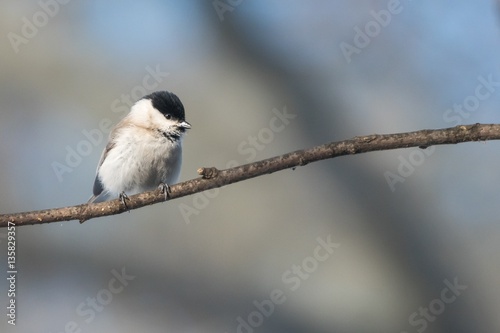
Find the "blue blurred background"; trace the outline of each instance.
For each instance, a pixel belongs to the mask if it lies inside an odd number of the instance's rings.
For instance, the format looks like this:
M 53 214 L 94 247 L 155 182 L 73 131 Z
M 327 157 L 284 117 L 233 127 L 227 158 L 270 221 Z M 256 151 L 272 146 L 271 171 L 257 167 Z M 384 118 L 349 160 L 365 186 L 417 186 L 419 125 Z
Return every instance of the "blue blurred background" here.
M 182 180 L 194 179 L 197 167 L 242 164 L 336 140 L 362 135 L 448 127 L 464 123 L 500 123 L 500 13 L 497 1 L 364 0 L 312 1 L 84 1 L 42 0 L 38 2 L 1 2 L 0 125 L 0 212 L 7 213 L 81 204 L 90 197 L 96 166 L 108 135 L 107 124 L 119 121 L 134 100 L 155 90 L 173 90 L 182 100 L 193 128 L 186 137 Z M 8 281 L 0 278 L 0 298 L 4 313 L 0 328 L 4 332 L 500 332 L 500 296 L 499 143 L 489 142 L 372 153 L 320 162 L 124 214 L 92 220 L 81 225 L 76 221 L 17 228 L 17 326 L 7 324 Z M 7 233 L 0 229 L 0 263 L 7 275 Z M 330 240 L 336 248 L 320 247 Z

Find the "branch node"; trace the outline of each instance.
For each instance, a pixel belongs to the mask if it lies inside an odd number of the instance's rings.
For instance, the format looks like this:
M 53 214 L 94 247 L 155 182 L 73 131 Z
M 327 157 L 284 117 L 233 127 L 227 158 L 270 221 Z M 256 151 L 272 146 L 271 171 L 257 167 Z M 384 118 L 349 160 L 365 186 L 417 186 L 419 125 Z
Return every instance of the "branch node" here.
M 361 140 L 365 143 L 369 143 L 377 139 L 377 135 L 375 134 L 373 135 L 372 135 L 361 137 Z
M 218 175 L 219 171 L 217 168 L 213 167 L 202 167 L 197 170 L 197 173 L 202 176 L 203 179 L 210 179 L 214 178 Z

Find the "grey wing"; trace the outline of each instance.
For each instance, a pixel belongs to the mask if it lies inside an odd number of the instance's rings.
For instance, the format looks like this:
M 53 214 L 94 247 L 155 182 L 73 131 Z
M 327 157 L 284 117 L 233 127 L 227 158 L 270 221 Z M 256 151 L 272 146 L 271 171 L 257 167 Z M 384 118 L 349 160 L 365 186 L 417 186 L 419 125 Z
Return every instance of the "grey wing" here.
M 89 199 L 88 203 L 96 202 L 100 202 L 100 200 L 95 200 L 103 193 L 104 189 L 103 185 L 99 177 L 99 170 L 107 155 L 110 150 L 114 147 L 115 147 L 115 143 L 114 140 L 110 140 L 106 147 L 101 155 L 101 157 L 96 171 L 96 175 L 93 187 L 93 196 Z

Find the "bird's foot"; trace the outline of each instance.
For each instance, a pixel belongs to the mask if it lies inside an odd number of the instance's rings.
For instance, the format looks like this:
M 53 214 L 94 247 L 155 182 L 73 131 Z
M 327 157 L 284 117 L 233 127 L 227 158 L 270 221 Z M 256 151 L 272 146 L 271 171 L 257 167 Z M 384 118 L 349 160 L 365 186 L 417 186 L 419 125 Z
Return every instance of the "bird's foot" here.
M 121 192 L 119 196 L 119 198 L 121 202 L 125 207 L 128 211 L 129 208 L 126 201 L 129 200 L 130 200 L 128 196 L 125 192 Z
M 161 191 L 161 193 L 165 195 L 165 200 L 166 202 L 169 196 L 169 193 L 171 193 L 171 190 L 169 185 L 165 183 L 162 182 L 158 187 Z

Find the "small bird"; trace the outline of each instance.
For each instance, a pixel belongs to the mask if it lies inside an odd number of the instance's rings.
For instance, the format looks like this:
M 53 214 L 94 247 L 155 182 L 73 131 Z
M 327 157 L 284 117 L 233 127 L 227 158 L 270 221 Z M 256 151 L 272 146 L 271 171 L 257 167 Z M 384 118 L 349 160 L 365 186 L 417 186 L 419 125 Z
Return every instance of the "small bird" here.
M 125 206 L 128 196 L 161 187 L 167 197 L 169 190 L 169 185 L 175 184 L 179 178 L 182 160 L 182 144 L 184 133 L 192 127 L 185 119 L 185 113 L 183 105 L 176 95 L 167 91 L 158 91 L 143 97 L 132 106 L 130 111 L 112 130 L 109 137 L 109 141 L 102 154 L 97 168 L 93 191 L 93 196 L 89 199 L 88 203 L 100 202 L 119 197 Z

